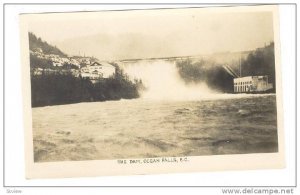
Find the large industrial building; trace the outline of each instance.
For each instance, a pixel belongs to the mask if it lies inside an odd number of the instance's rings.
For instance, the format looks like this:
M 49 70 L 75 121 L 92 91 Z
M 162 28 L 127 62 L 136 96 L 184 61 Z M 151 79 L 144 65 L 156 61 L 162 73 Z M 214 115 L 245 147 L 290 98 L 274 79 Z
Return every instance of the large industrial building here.
M 245 93 L 250 92 L 248 93 L 262 92 L 266 92 L 273 88 L 273 84 L 268 82 L 268 76 L 264 75 L 266 76 L 250 76 L 234 78 L 234 92 L 237 93 Z

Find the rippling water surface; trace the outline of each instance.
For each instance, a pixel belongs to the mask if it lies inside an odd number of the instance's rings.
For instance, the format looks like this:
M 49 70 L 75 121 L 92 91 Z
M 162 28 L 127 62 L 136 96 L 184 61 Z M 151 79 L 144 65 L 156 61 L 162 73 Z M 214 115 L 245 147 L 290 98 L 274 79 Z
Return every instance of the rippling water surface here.
M 157 157 L 164 156 L 193 156 L 227 154 L 260 153 L 278 152 L 276 109 L 276 95 L 230 95 L 230 96 L 208 100 L 190 101 L 154 101 L 142 99 L 86 103 L 56 106 L 33 108 L 33 132 L 34 154 L 35 161 L 90 160 Z

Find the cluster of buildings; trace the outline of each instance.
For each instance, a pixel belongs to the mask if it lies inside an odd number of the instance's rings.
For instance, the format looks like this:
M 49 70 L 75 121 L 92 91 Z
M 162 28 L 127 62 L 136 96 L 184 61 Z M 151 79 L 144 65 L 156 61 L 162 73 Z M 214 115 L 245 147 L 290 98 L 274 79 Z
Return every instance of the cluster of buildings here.
M 67 64 L 71 65 L 76 66 L 76 68 L 72 68 L 72 67 L 68 70 L 63 70 L 65 69 L 60 70 L 56 69 L 47 69 L 37 68 L 33 70 L 33 74 L 38 75 L 42 74 L 44 72 L 50 73 L 59 72 L 63 73 L 72 71 L 71 72 L 74 76 L 78 77 L 80 76 L 84 78 L 88 78 L 93 82 L 95 82 L 101 78 L 108 78 L 112 76 L 115 72 L 116 71 L 116 67 L 111 64 L 107 62 L 99 62 L 97 59 L 89 57 L 76 56 L 66 57 L 62 57 L 58 55 L 52 54 L 44 54 L 41 48 L 38 48 L 34 50 L 36 51 L 30 51 L 30 54 L 34 55 L 38 58 L 42 59 L 49 60 L 52 62 L 53 67 L 61 67 Z
M 37 48 L 33 51 L 30 50 L 30 53 L 38 58 L 42 59 L 51 60 L 53 64 L 53 66 L 57 66 L 60 67 L 64 65 L 65 64 L 71 64 L 76 66 L 79 67 L 82 65 L 92 64 L 91 63 L 93 58 L 89 57 L 75 56 L 62 57 L 58 55 L 54 54 L 44 54 L 41 48 Z

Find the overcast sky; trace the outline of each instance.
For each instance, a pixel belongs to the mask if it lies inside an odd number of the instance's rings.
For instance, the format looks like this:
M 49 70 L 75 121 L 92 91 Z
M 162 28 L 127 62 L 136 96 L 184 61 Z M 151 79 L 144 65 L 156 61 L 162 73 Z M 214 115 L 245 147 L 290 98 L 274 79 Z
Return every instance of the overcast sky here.
M 198 55 L 219 52 L 251 50 L 263 46 L 273 40 L 273 27 L 272 12 L 262 11 L 255 12 L 251 11 L 225 12 L 212 9 L 196 8 L 192 9 L 153 10 L 135 11 L 92 12 L 57 14 L 46 14 L 36 15 L 31 21 L 29 25 L 29 30 L 46 41 L 57 46 L 63 51 L 71 55 L 84 54 L 88 56 L 94 56 L 100 59 L 123 59 L 191 55 Z

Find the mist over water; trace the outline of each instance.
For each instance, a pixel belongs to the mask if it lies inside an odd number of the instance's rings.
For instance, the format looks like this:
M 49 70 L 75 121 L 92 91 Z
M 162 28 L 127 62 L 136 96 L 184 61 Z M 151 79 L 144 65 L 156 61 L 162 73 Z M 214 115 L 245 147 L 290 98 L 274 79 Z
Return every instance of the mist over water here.
M 204 99 L 209 98 L 214 96 L 218 93 L 210 89 L 205 83 L 191 84 L 186 84 L 180 76 L 176 67 L 175 62 L 164 61 L 162 60 L 155 61 L 143 61 L 131 64 L 126 64 L 124 67 L 124 71 L 133 79 L 141 79 L 146 88 L 146 90 L 140 92 L 141 98 L 145 99 L 166 100 L 191 100 Z

